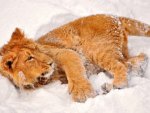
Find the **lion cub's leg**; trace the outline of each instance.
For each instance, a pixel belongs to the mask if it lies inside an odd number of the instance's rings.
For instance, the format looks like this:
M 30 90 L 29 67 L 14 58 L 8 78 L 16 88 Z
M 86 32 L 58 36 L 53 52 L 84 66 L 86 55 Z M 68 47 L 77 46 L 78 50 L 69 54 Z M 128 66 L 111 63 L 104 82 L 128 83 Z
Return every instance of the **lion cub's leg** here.
M 112 66 L 105 65 L 105 67 L 103 67 L 111 73 L 112 72 L 113 72 L 112 75 L 114 72 L 114 79 L 113 84 L 105 83 L 106 84 L 102 85 L 102 88 L 104 92 L 104 94 L 107 93 L 113 88 L 117 86 L 117 88 L 120 88 L 126 85 L 127 85 L 127 79 L 126 75 L 128 71 L 129 75 L 142 76 L 143 76 L 144 73 L 147 66 L 148 61 L 148 57 L 144 54 L 142 53 L 137 56 L 129 58 L 126 64 L 122 63 L 119 61 L 117 61 L 117 58 L 116 60 L 118 63 L 116 65 L 115 60 L 114 58 L 114 60 L 109 62 L 108 64 Z M 111 67 L 113 69 L 109 69 L 109 70 L 107 69 Z M 129 76 L 128 76 L 129 78 L 131 77 Z
M 72 95 L 72 97 L 74 100 L 75 101 L 83 102 L 84 101 L 89 97 L 94 97 L 95 95 L 95 94 L 91 85 L 85 77 L 85 73 L 86 74 L 84 66 L 81 60 L 79 55 L 75 52 L 70 50 L 62 49 L 64 50 L 60 50 L 55 57 L 55 58 L 58 63 L 56 64 L 58 64 L 62 67 L 66 74 L 68 82 L 69 87 L 69 91 Z
M 95 59 L 94 59 L 101 68 L 103 68 L 111 74 L 114 78 L 113 83 L 113 87 L 118 88 L 122 88 L 126 86 L 127 86 L 128 82 L 127 84 L 127 74 L 128 68 L 126 63 L 120 54 L 121 53 L 117 53 L 117 51 L 113 50 L 108 51 L 108 50 L 104 51 L 101 51 L 97 53 L 95 53 Z

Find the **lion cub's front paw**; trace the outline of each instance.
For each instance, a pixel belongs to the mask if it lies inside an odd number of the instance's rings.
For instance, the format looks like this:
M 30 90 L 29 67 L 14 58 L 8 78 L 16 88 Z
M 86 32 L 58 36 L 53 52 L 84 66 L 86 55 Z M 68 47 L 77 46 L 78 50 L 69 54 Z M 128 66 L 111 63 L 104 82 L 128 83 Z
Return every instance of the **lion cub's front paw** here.
M 69 91 L 71 94 L 72 95 L 72 99 L 77 102 L 85 102 L 87 98 L 93 97 L 92 98 L 96 96 L 96 94 L 93 89 L 91 85 L 88 81 L 84 80 L 76 83 L 71 83 L 69 86 Z

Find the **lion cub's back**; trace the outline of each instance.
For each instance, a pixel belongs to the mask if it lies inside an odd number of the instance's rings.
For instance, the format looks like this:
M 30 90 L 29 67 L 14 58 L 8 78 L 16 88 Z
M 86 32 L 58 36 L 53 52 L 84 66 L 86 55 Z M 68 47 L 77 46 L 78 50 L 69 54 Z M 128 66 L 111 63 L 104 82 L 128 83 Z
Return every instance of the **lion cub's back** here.
M 119 19 L 119 18 L 113 16 L 101 14 L 97 14 L 99 15 L 94 15 L 86 17 L 83 17 L 68 23 L 53 30 L 48 33 L 40 38 L 39 38 L 38 42 L 42 43 L 40 44 L 45 44 L 54 45 L 58 47 L 60 46 L 61 47 L 71 48 L 73 46 L 78 45 L 86 40 L 87 41 L 92 41 L 92 40 L 96 41 L 100 40 L 101 37 L 106 37 L 111 30 L 115 28 L 113 27 L 118 27 L 120 22 Z
M 69 26 L 70 26 L 77 31 L 81 38 L 87 38 L 89 37 L 90 39 L 95 37 L 98 36 L 102 36 L 108 34 L 108 32 L 114 29 L 114 27 L 121 27 L 121 23 L 118 17 L 113 16 L 109 15 L 99 14 L 98 15 L 94 15 L 86 17 L 81 18 L 72 22 L 66 25 Z

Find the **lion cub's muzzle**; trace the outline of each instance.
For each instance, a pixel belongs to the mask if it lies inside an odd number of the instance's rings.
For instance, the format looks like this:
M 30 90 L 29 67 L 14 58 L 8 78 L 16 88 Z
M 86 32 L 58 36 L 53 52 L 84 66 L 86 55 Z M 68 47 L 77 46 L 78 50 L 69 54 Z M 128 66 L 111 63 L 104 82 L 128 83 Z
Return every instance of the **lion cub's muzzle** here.
M 26 89 L 32 89 L 37 88 L 43 85 L 45 85 L 51 82 L 52 80 L 51 76 L 53 75 L 54 71 L 54 64 L 50 65 L 52 66 L 52 69 L 50 71 L 46 71 L 42 73 L 41 74 L 38 78 L 37 76 L 36 82 L 35 82 L 32 84 L 23 85 L 23 88 Z
M 43 85 L 45 85 L 49 83 L 50 83 L 51 79 L 51 77 L 45 77 L 42 73 L 42 75 L 38 77 L 36 82 L 32 84 L 23 85 L 24 89 L 32 89 L 37 88 Z M 49 74 L 48 71 L 47 74 Z
M 40 76 L 37 78 L 37 82 L 42 85 L 45 85 L 49 83 L 50 77 L 52 74 L 53 73 L 46 72 L 44 73 L 42 73 L 41 76 Z

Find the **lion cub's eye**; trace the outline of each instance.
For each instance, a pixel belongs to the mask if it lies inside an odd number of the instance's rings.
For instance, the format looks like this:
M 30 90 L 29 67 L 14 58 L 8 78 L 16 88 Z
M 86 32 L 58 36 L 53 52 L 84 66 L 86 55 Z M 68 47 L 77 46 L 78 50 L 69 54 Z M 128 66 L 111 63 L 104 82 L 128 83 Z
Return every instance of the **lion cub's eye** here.
M 6 65 L 10 70 L 12 67 L 13 62 L 12 61 L 8 61 L 7 60 Z
M 26 59 L 29 61 L 33 59 L 35 57 L 30 56 Z

